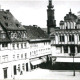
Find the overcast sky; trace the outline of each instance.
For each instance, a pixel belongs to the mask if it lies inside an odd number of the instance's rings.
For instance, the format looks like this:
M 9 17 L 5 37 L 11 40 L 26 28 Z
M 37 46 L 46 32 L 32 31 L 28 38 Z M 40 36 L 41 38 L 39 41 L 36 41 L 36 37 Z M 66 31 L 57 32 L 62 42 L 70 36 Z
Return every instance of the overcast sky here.
M 47 11 L 48 0 L 0 0 L 1 9 L 5 9 L 3 10 L 9 9 L 12 14 L 13 14 L 16 19 L 24 25 L 37 25 L 42 28 L 46 28 L 47 26 L 46 27 L 47 22 L 46 24 L 47 17 L 47 13 L 46 9 Z M 53 2 L 54 7 L 55 11 L 55 18 L 57 22 L 57 26 L 59 26 L 59 22 L 61 19 L 62 21 L 64 17 L 70 10 L 71 7 L 72 12 L 76 14 L 77 16 L 77 12 L 80 11 L 80 1 L 78 0 L 52 0 Z

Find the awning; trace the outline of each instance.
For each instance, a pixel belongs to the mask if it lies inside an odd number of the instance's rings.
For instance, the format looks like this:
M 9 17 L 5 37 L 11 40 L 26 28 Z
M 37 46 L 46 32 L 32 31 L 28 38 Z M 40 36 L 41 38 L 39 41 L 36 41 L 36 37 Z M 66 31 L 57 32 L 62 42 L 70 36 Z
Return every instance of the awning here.
M 37 60 L 31 61 L 31 64 L 34 65 L 41 64 L 43 61 L 43 59 L 39 59 Z
M 70 62 L 68 63 L 73 62 L 73 58 L 56 58 L 56 62 Z M 80 58 L 74 58 L 74 62 L 76 63 L 80 63 Z
M 43 62 L 47 62 L 46 58 L 44 57 L 42 58 Z

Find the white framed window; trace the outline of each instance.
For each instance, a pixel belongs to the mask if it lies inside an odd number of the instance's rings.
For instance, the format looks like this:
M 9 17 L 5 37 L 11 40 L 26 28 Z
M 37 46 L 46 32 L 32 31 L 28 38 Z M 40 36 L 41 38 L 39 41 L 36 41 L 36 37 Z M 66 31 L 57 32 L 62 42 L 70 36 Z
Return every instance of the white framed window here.
M 17 59 L 19 59 L 19 54 L 17 54 Z
M 21 58 L 23 58 L 23 54 L 21 54 Z
M 15 48 L 15 44 L 13 42 L 12 46 L 14 50 Z
M 13 60 L 15 60 L 15 55 L 13 55 Z

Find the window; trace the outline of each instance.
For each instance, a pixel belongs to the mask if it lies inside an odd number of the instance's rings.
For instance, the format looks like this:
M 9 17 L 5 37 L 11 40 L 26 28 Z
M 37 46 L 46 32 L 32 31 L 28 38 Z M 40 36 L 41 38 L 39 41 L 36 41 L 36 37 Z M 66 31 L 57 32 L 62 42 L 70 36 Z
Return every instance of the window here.
M 17 43 L 17 48 L 19 48 L 19 43 Z
M 1 36 L 1 38 L 4 38 L 2 39 L 6 38 L 6 34 L 4 33 L 2 33 Z
M 21 58 L 23 58 L 23 54 L 21 54 Z
M 20 27 L 20 25 L 18 24 L 15 25 L 18 27 Z
M 8 28 L 8 23 L 6 23 L 5 24 Z
M 3 43 L 2 46 L 3 47 L 8 47 L 8 44 L 7 43 Z
M 80 46 L 77 47 L 78 53 L 80 53 Z
M 60 34 L 60 42 L 64 42 L 65 40 L 64 39 L 64 35 L 61 36 Z
M 8 19 L 8 17 L 7 16 L 3 16 L 4 19 Z
M 21 48 L 23 48 L 23 43 L 21 43 Z
M 30 54 L 31 56 L 31 51 Z
M 26 71 L 28 71 L 28 63 L 26 63 Z
M 4 79 L 7 78 L 7 68 L 3 68 L 4 75 Z
M 11 37 L 13 37 L 13 33 L 11 33 Z
M 21 33 L 18 33 L 17 38 L 21 38 Z
M 17 38 L 17 34 L 15 32 L 15 38 Z
M 80 40 L 80 34 L 79 36 L 79 42 Z
M 13 55 L 13 60 L 15 60 L 15 55 Z
M 69 35 L 69 40 L 71 43 L 71 35 Z
M 74 41 L 74 35 L 72 35 L 72 41 Z
M 68 53 L 68 46 L 64 46 L 64 53 Z
M 5 20 L 6 18 L 6 16 L 2 16 L 4 17 Z
M 75 26 L 75 29 L 77 29 L 77 26 Z
M 20 73 L 20 64 L 18 64 L 18 70 Z
M 27 57 L 27 53 L 25 53 L 25 60 Z
M 13 50 L 15 48 L 15 44 L 13 42 L 12 47 L 13 45 Z
M 66 28 L 67 29 L 68 29 L 67 25 Z
M 61 36 L 59 36 L 60 38 L 60 43 L 62 41 L 61 38 Z
M 19 54 L 17 54 L 17 58 L 19 59 Z
M 64 36 L 62 36 L 62 40 L 64 43 Z
M 25 64 L 23 62 L 22 67 L 22 69 L 25 70 Z
M 24 43 L 25 49 L 26 47 L 26 43 Z
M 14 75 L 18 74 L 17 73 L 16 69 L 16 65 L 14 65 Z
M 6 62 L 8 61 L 8 55 L 3 55 L 2 58 L 3 60 L 1 61 Z
M 34 51 L 34 54 L 36 54 L 36 51 Z
M 0 64 L 1 62 L 1 55 L 0 57 Z
M 74 35 L 69 35 L 69 39 L 70 43 L 72 41 L 74 41 Z

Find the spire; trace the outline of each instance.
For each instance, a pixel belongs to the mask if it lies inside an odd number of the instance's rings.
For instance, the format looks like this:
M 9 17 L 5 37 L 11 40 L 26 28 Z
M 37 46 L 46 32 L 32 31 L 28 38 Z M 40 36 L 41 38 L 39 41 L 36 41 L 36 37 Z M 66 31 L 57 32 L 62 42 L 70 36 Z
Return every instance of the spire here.
M 71 9 L 70 7 L 70 11 L 71 13 Z
M 70 12 L 69 12 L 71 15 L 72 11 L 71 13 L 71 9 L 70 7 Z
M 49 0 L 49 3 L 48 8 L 53 8 L 52 1 L 53 0 Z

